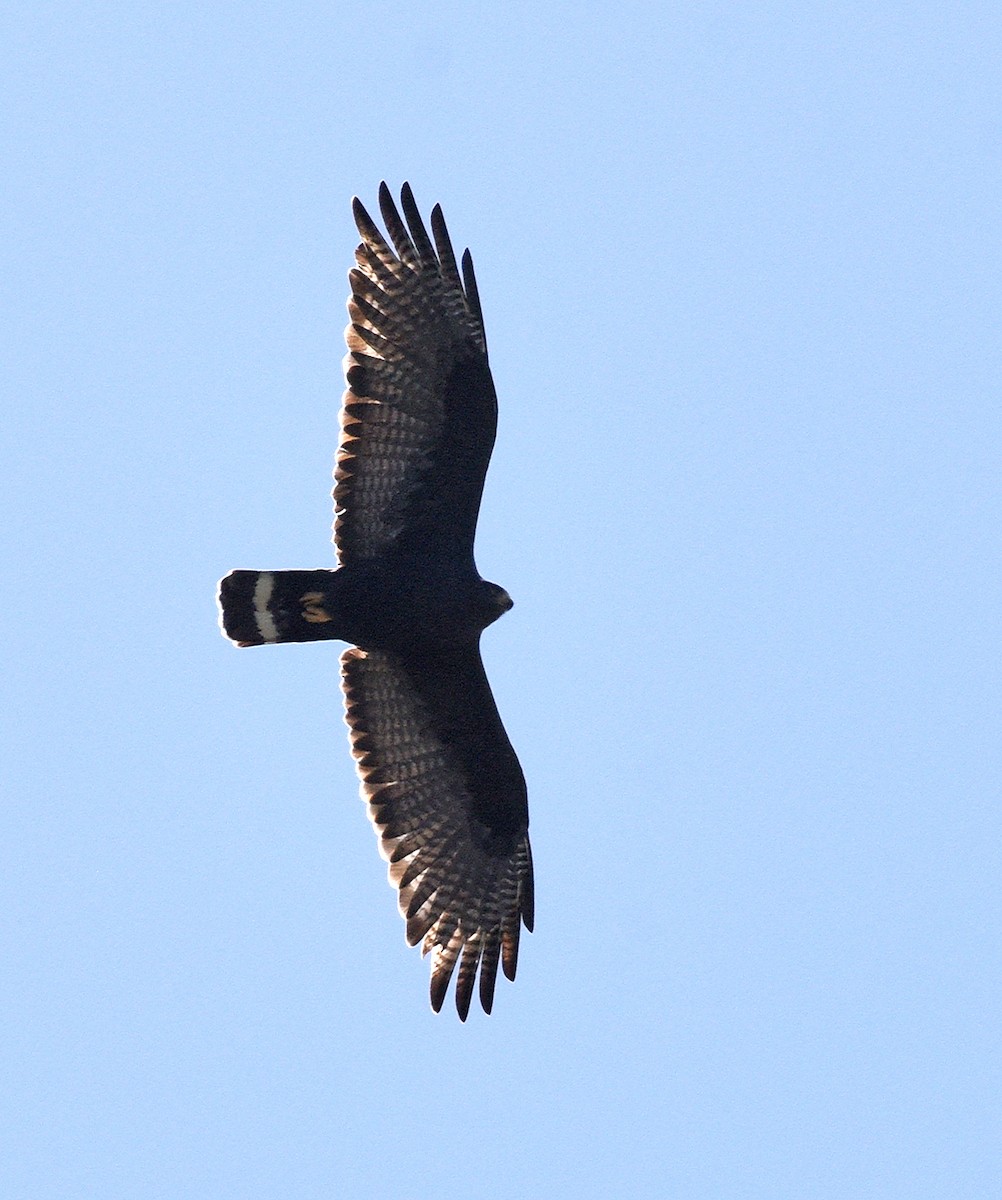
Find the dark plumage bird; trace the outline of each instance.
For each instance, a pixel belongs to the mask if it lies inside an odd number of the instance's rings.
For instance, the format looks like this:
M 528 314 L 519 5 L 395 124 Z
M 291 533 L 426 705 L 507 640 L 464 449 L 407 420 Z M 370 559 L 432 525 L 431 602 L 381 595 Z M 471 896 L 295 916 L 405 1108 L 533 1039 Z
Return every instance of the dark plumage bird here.
M 293 641 L 341 640 L 353 646 L 341 655 L 341 678 L 352 751 L 406 925 L 407 942 L 431 954 L 431 1005 L 438 1012 L 457 964 L 456 1006 L 465 1021 L 479 968 L 479 1000 L 490 1013 L 498 964 L 514 980 L 521 926 L 533 925 L 533 880 L 525 780 L 499 716 L 480 657 L 479 635 L 513 603 L 504 589 L 481 578 L 474 562 L 474 538 L 482 490 L 496 431 L 497 408 L 472 261 L 467 250 L 459 270 L 440 207 L 432 209 L 430 238 L 407 183 L 401 191 L 403 221 L 385 184 L 378 197 L 389 244 L 357 198 L 352 205 L 361 240 L 349 278 L 346 378 L 334 488 L 337 570 L 233 571 L 220 582 L 219 602 L 223 632 L 240 646 Z

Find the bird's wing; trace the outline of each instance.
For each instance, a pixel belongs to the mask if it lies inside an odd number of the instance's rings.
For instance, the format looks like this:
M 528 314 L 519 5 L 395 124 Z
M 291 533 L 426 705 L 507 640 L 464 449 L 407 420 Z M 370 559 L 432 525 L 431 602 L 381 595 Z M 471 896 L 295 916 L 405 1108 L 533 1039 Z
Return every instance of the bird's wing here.
M 490 1013 L 499 959 L 506 977 L 515 977 L 521 923 L 533 928 L 533 878 L 524 777 L 496 709 L 476 642 L 464 648 L 409 658 L 350 648 L 341 659 L 346 716 L 363 795 L 389 865 L 390 882 L 397 887 L 408 943 L 431 953 L 431 1005 L 438 1012 L 457 964 L 456 1003 L 461 1019 L 466 1019 L 479 965 L 482 1008 Z
M 341 432 L 336 462 L 334 539 L 340 563 L 379 556 L 396 549 L 472 560 L 474 535 L 484 479 L 496 431 L 497 405 L 488 364 L 482 317 L 470 253 L 464 253 L 460 274 L 440 207 L 433 208 L 431 220 L 433 242 L 425 229 L 409 185 L 404 184 L 401 195 L 405 225 L 384 182 L 379 189 L 380 207 L 390 240 L 389 244 L 357 198 L 352 203 L 362 241 L 356 251 L 357 266 L 349 274 L 351 289 L 345 370 L 347 385 L 340 416 Z

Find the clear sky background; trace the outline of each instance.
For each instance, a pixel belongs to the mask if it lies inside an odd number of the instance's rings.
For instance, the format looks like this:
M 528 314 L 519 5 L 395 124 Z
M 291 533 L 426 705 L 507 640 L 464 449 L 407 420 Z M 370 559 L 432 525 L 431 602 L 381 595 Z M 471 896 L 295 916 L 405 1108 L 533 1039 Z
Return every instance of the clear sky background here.
M 911 1200 L 997 1196 L 1002 1170 L 1000 1048 L 1000 192 L 1002 177 L 1002 16 L 996 3 L 296 3 L 34 3 L 0 17 L 4 120 L 2 169 L 3 723 L 0 908 L 3 1033 L 0 1194 L 13 1200 L 632 1197 Z M 477 544 L 481 572 L 509 589 L 517 605 L 484 639 L 497 700 L 529 780 L 539 919 L 514 986 L 500 980 L 493 1017 L 429 1012 L 426 965 L 407 947 L 348 754 L 332 645 L 233 650 L 216 629 L 215 582 L 229 568 L 330 566 L 330 491 L 355 193 L 373 205 L 379 180 L 411 182 L 424 212 L 440 200 L 457 246 L 473 248 L 502 413 Z

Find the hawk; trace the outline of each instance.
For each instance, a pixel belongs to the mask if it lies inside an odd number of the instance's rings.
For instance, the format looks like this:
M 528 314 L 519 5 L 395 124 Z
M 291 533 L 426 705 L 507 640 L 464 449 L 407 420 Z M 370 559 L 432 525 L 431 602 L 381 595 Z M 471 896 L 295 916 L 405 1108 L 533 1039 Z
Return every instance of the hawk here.
M 474 270 L 468 249 L 458 267 L 440 206 L 432 209 L 430 238 L 407 183 L 401 190 L 402 218 L 385 183 L 378 194 L 387 240 L 356 197 L 352 208 L 361 239 L 349 277 L 346 377 L 334 478 L 336 570 L 233 571 L 219 583 L 221 630 L 239 646 L 330 640 L 350 643 L 340 659 L 346 721 L 362 792 L 406 922 L 406 940 L 431 956 L 430 1006 L 439 1012 L 456 967 L 455 1002 L 461 1021 L 467 1017 L 478 972 L 480 1005 L 490 1014 L 499 962 L 508 979 L 515 978 L 521 924 L 533 928 L 533 876 L 525 779 L 499 715 L 481 660 L 481 632 L 513 605 L 506 590 L 481 578 L 474 560 L 474 537 L 484 480 L 495 437 L 497 409 Z

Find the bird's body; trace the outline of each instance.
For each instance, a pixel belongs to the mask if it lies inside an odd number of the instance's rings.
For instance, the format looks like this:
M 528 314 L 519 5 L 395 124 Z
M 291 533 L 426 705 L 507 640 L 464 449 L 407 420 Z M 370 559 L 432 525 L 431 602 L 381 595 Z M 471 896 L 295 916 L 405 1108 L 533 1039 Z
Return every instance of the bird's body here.
M 352 273 L 346 378 L 336 470 L 334 539 L 340 565 L 335 571 L 233 571 L 220 583 L 219 602 L 224 634 L 241 646 L 294 641 L 341 640 L 354 646 L 340 657 L 346 714 L 363 791 L 407 921 L 407 940 L 432 953 L 432 1006 L 438 1011 L 457 963 L 456 1004 L 465 1020 L 479 968 L 481 1005 L 490 1012 L 498 963 L 514 979 L 520 924 L 533 928 L 533 881 L 524 778 L 495 706 L 479 653 L 480 632 L 512 606 L 505 590 L 480 578 L 473 553 L 477 514 L 495 432 L 497 411 L 472 263 L 466 252 L 460 277 L 440 209 L 433 209 L 431 244 L 407 184 L 402 191 L 405 227 L 384 184 L 379 199 L 392 250 L 357 199 L 353 208 L 362 239 Z
M 504 589 L 481 579 L 474 570 L 415 572 L 408 564 L 382 559 L 350 564 L 334 570 L 258 572 L 234 570 L 220 585 L 226 635 L 242 646 L 294 641 L 341 640 L 368 650 L 406 653 L 419 648 L 468 643 L 512 605 Z

